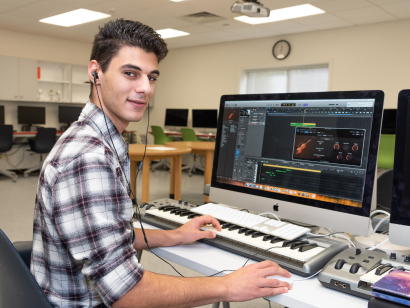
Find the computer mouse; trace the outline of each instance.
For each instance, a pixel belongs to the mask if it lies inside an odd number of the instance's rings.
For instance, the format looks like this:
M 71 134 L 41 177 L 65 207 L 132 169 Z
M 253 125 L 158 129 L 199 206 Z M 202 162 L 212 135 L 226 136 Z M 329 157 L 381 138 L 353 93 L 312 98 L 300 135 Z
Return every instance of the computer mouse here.
M 289 278 L 277 275 L 273 275 L 275 276 L 267 276 L 266 279 L 274 279 L 286 282 L 290 284 L 291 285 L 293 285 L 293 278 L 291 277 Z

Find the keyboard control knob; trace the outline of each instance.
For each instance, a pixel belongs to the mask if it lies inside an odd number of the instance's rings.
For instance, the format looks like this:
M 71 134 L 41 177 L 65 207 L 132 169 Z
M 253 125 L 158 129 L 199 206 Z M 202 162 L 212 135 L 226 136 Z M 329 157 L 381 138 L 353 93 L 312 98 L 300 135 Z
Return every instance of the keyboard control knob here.
M 182 200 L 181 198 L 178 202 L 178 204 L 182 204 Z
M 356 255 L 362 254 L 361 253 L 361 249 L 360 248 L 356 248 Z
M 410 255 L 406 255 L 404 259 L 404 262 L 410 262 Z
M 188 206 L 188 202 L 186 200 L 184 203 L 185 206 Z
M 396 259 L 396 253 L 391 253 L 390 258 L 391 259 Z

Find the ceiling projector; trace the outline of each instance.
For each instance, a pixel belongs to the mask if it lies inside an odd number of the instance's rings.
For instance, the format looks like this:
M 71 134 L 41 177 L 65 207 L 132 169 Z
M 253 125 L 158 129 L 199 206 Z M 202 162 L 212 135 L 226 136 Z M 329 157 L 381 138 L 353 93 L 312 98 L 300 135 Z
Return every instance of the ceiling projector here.
M 249 17 L 269 17 L 270 13 L 269 9 L 264 7 L 261 3 L 255 0 L 251 0 L 245 1 L 247 0 L 243 1 L 238 1 L 233 4 L 231 8 L 231 12 L 245 15 Z

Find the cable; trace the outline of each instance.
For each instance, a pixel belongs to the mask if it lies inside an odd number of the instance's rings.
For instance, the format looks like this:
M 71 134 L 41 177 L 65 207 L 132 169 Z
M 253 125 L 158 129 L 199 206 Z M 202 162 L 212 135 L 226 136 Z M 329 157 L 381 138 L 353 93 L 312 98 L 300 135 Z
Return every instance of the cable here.
M 382 210 L 376 210 L 372 212 L 369 217 L 371 217 L 375 214 L 380 213 L 387 215 L 391 216 L 389 215 L 391 214 L 386 211 Z
M 377 230 L 382 223 L 388 218 L 390 218 L 390 214 L 384 217 L 384 218 L 379 221 L 379 222 L 375 227 L 373 231 L 374 231 L 375 234 Z
M 320 270 L 316 273 L 308 277 L 300 278 L 302 279 L 292 280 L 295 281 L 301 281 L 309 279 L 319 274 L 322 270 L 323 269 Z
M 249 210 L 245 209 L 241 209 L 238 211 L 247 211 L 248 214 L 249 212 Z
M 265 215 L 272 215 L 280 222 L 282 221 L 274 214 L 269 212 L 265 212 L 263 213 L 258 214 L 258 216 Z
M 383 245 L 389 241 L 389 238 L 387 238 L 387 239 L 377 245 L 374 246 L 368 249 L 370 251 L 372 251 Z
M 341 234 L 336 234 L 333 236 L 337 236 L 345 238 L 348 242 L 349 241 L 352 246 L 352 247 L 356 247 L 354 243 L 348 238 L 345 236 Z
M 332 235 L 344 233 L 345 232 L 336 232 L 328 234 L 320 235 L 316 235 L 309 232 L 308 235 L 310 235 L 304 238 L 312 238 L 321 237 L 332 236 Z
M 15 152 L 11 154 L 7 154 L 5 155 L 6 159 L 6 160 L 10 166 L 15 167 L 13 168 L 18 168 L 19 165 L 24 161 L 25 153 L 27 151 L 23 151 L 23 155 L 21 160 L 15 165 L 12 164 L 9 160 L 9 156 L 11 156 L 15 154 L 22 148 L 24 144 L 20 146 Z

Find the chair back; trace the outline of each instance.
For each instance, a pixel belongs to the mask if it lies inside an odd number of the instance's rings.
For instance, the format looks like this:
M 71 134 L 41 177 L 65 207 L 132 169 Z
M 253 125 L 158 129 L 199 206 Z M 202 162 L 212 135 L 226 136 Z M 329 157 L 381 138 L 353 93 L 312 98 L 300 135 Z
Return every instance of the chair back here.
M 13 126 L 11 125 L 0 125 L 0 153 L 4 153 L 8 151 L 12 148 L 13 132 Z
M 390 212 L 392 196 L 393 176 L 393 169 L 391 169 L 385 172 L 384 172 L 378 177 L 377 182 L 377 207 L 386 211 Z
M 190 128 L 181 128 L 182 137 L 183 141 L 200 141 L 197 136 L 194 130 Z
M 28 307 L 33 308 L 53 308 L 47 299 L 47 298 L 13 245 L 1 229 L 0 230 L 0 308 L 24 308 Z
M 166 136 L 161 126 L 151 126 L 152 133 L 154 137 L 154 144 L 164 145 L 166 141 L 167 142 L 173 141 L 173 138 L 171 137 Z
M 54 128 L 39 128 L 39 129 L 35 138 L 30 144 L 31 148 L 31 150 L 37 153 L 49 153 L 52 149 L 56 142 L 56 136 L 57 130 Z
M 382 134 L 380 138 L 379 150 L 378 157 L 378 167 L 380 168 L 389 169 L 393 169 L 394 161 L 395 139 L 395 135 L 391 134 Z

